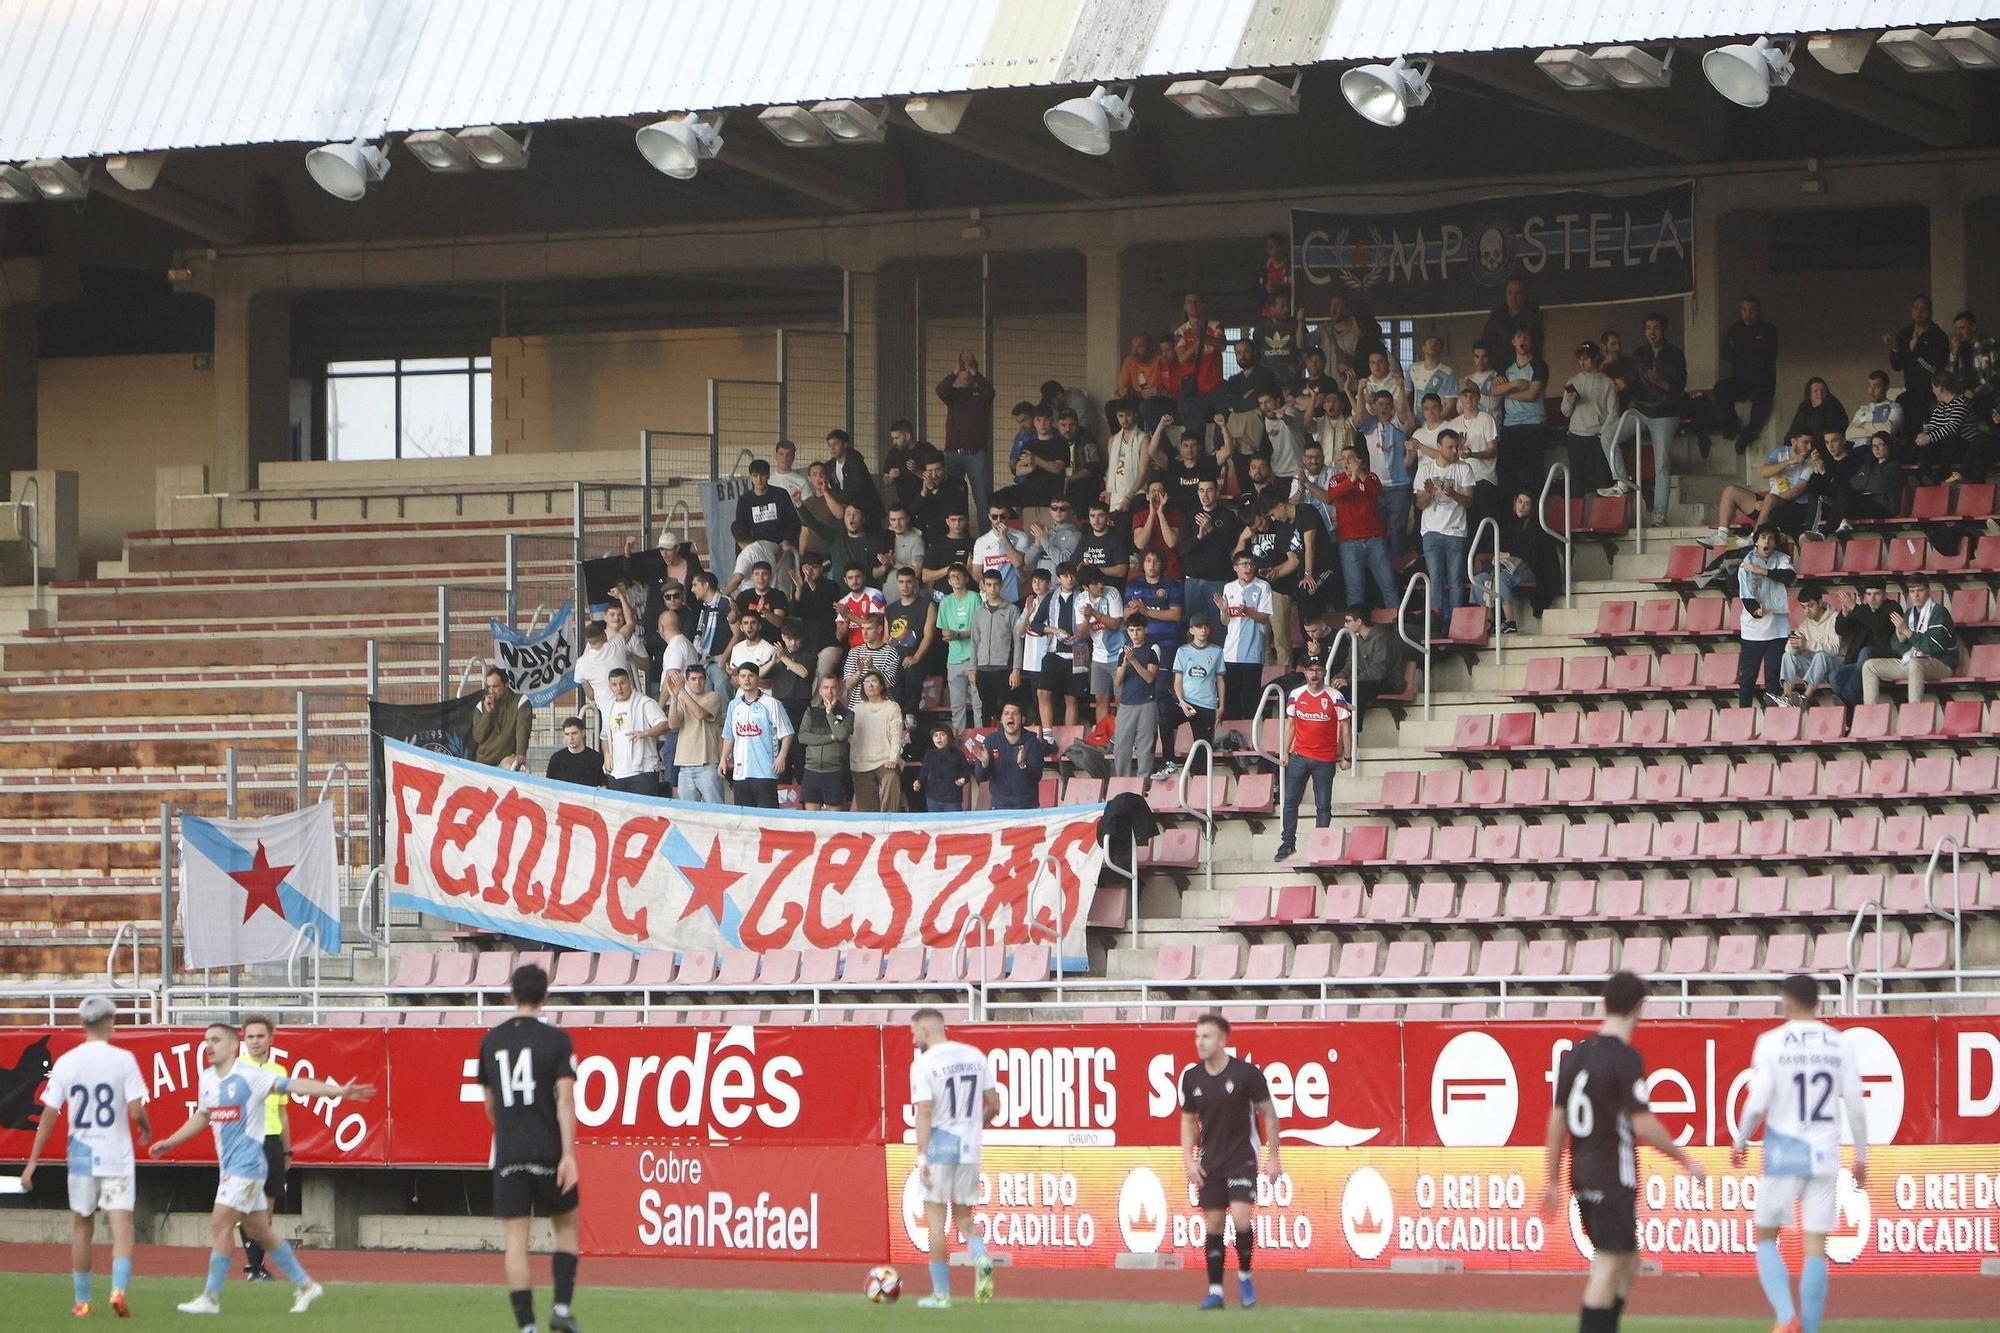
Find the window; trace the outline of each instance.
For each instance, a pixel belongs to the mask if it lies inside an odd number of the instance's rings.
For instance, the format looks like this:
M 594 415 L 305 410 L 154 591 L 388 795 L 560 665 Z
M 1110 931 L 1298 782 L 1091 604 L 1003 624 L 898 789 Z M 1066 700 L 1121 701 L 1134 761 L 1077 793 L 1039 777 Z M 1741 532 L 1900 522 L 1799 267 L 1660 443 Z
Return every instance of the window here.
M 1222 330 L 1224 342 L 1221 351 L 1223 373 L 1225 377 L 1233 376 L 1242 370 L 1236 355 L 1237 343 L 1252 340 L 1252 326 L 1226 325 Z
M 335 362 L 328 365 L 326 383 L 326 435 L 328 459 L 339 461 L 486 455 L 491 453 L 491 357 L 477 356 Z
M 1380 321 L 1385 344 L 1390 357 L 1392 367 L 1399 370 L 1415 363 L 1418 358 L 1418 338 L 1414 320 L 1406 318 L 1391 318 Z

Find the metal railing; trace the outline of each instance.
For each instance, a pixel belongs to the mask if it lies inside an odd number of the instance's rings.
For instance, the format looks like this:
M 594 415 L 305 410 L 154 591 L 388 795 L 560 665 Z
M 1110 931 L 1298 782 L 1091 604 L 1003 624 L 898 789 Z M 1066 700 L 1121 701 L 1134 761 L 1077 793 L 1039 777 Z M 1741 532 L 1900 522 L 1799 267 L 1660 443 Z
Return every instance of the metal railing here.
M 1399 637 L 1409 648 L 1421 652 L 1422 702 L 1424 720 L 1429 721 L 1432 716 L 1432 667 L 1434 626 L 1429 600 L 1430 580 L 1428 573 L 1420 572 L 1414 575 L 1406 586 L 1397 611 L 1396 630 Z M 1411 597 L 1421 588 L 1423 593 L 1422 610 L 1423 637 L 1420 642 L 1409 637 L 1407 619 Z
M 973 1011 L 975 1021 L 984 1020 L 989 973 L 990 952 L 992 947 L 992 933 L 990 925 L 983 913 L 969 912 L 954 949 L 952 965 L 954 981 L 974 980 L 977 984 L 977 1003 Z M 968 955 L 967 940 L 977 926 L 980 938 L 979 975 L 975 978 L 968 978 L 967 965 Z
M 1883 905 L 1880 900 L 1871 898 L 1858 906 L 1848 932 L 1846 955 L 1847 972 L 1854 977 L 1853 985 L 1848 995 L 1848 1013 L 1860 1013 L 1862 979 L 1860 962 L 1857 953 L 1861 940 L 1861 933 L 1871 908 L 1875 919 L 1875 947 L 1874 990 L 1878 1006 L 1884 990 L 1884 951 L 1886 940 Z
M 131 921 L 119 925 L 107 950 L 105 972 L 107 985 L 114 989 L 142 990 L 140 954 L 137 925 Z M 121 981 L 117 973 L 117 957 L 121 947 L 129 947 L 132 961 L 132 971 L 129 986 Z
M 1212 892 L 1214 885 L 1214 849 L 1213 781 L 1215 760 L 1213 747 L 1208 740 L 1195 739 L 1176 779 L 1177 802 L 1183 811 L 1202 820 L 1203 865 L 1205 874 L 1205 887 Z M 1209 780 L 1204 784 L 1209 806 L 1206 811 L 1195 811 L 1187 805 L 1188 782 L 1195 768 L 1198 755 L 1205 761 L 1204 776 Z
M 24 479 L 20 494 L 13 502 L 15 538 L 27 542 L 30 554 L 30 565 L 32 610 L 39 612 L 42 606 L 41 586 L 39 577 L 41 565 L 41 544 L 39 538 L 39 477 L 30 475 Z M 28 516 L 27 522 L 23 522 L 24 511 Z
M 1276 771 L 1276 784 L 1277 810 L 1281 812 L 1285 809 L 1286 789 L 1286 767 L 1282 758 L 1285 695 L 1283 689 L 1274 681 L 1263 688 L 1253 712 L 1250 741 L 1251 751 L 1260 759 L 1269 759 Z M 1275 699 L 1277 704 L 1273 719 L 1278 722 L 1278 739 L 1268 754 L 1262 745 L 1262 727 L 1267 706 Z M 1210 784 L 1211 800 L 1213 787 L 1212 780 Z
M 1629 409 L 1619 420 L 1619 427 L 1629 418 L 1633 426 L 1633 456 L 1630 483 L 1632 489 L 1635 553 L 1641 555 L 1645 553 L 1645 488 L 1643 480 L 1644 447 L 1647 433 L 1643 427 L 1641 416 L 1634 410 Z M 1614 426 L 1612 446 L 1615 455 L 1618 448 L 1618 428 Z
M 1923 876 L 1926 905 L 1930 913 L 1950 921 L 1952 928 L 1952 969 L 1955 976 L 1963 973 L 1963 908 L 1962 897 L 1963 887 L 1960 875 L 1960 841 L 1952 835 L 1943 835 L 1933 845 Z M 1950 849 L 1951 863 L 1952 901 L 1950 912 L 1946 912 L 1938 902 L 1936 891 L 1937 869 L 1940 856 L 1948 845 Z
M 1067 965 L 1063 952 L 1063 922 L 1067 905 L 1060 865 L 1053 854 L 1044 852 L 1039 858 L 1036 875 L 1030 885 L 1025 899 L 1026 935 L 1030 941 L 1045 933 L 1050 942 L 1055 972 L 1056 1003 L 1062 1003 Z M 1052 875 L 1056 910 L 1052 925 L 1046 928 L 1040 927 L 1035 914 L 1035 896 L 1045 872 Z
M 1352 772 L 1358 774 L 1362 763 L 1359 740 L 1363 725 L 1364 710 L 1361 699 L 1359 680 L 1359 637 L 1343 626 L 1329 640 L 1325 661 L 1325 671 L 1329 680 L 1335 675 L 1335 661 L 1343 637 L 1349 645 L 1348 685 L 1347 694 L 1354 711 L 1354 742 L 1350 759 Z
M 1573 520 L 1570 477 L 1566 464 L 1558 462 L 1552 465 L 1537 498 L 1537 520 L 1546 534 L 1561 541 L 1564 582 L 1565 609 L 1574 609 L 1573 572 Z M 1547 516 L 1547 501 L 1550 489 L 1559 474 L 1562 478 L 1563 486 L 1562 529 L 1559 533 L 1549 526 Z
M 285 963 L 286 982 L 288 986 L 296 986 L 296 965 L 301 952 L 310 940 L 311 946 L 311 988 L 317 994 L 321 985 L 321 967 L 324 951 L 320 944 L 319 930 L 316 923 L 308 922 L 301 925 L 287 952 Z
M 1491 621 L 1490 632 L 1496 666 L 1503 663 L 1502 635 L 1500 627 L 1503 613 L 1501 608 L 1500 581 L 1502 555 L 1500 526 L 1495 518 L 1489 516 L 1481 519 L 1468 545 L 1466 560 L 1467 588 L 1475 587 L 1475 566 L 1482 537 L 1488 529 L 1492 529 L 1492 562 L 1490 567 L 1491 587 L 1490 603 Z
M 379 865 L 372 868 L 362 887 L 356 903 L 357 931 L 362 941 L 377 949 L 384 962 L 383 981 L 389 980 L 391 950 L 389 916 L 386 908 L 386 889 L 383 893 L 382 906 L 377 905 L 377 894 L 382 884 L 385 868 Z

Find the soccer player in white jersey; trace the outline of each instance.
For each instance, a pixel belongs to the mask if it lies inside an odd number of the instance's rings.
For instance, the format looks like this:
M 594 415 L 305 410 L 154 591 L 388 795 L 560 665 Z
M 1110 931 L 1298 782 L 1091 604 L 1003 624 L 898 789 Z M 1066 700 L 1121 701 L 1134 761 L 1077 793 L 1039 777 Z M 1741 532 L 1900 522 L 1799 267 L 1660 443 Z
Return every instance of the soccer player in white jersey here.
M 948 1038 L 942 1013 L 926 1007 L 912 1016 L 912 1036 L 916 1051 L 910 1074 L 917 1151 L 926 1208 L 933 1294 L 918 1301 L 923 1309 L 950 1308 L 946 1215 L 947 1205 L 976 1265 L 975 1300 L 983 1304 L 993 1299 L 992 1263 L 983 1240 L 972 1224 L 970 1209 L 978 1202 L 984 1125 L 998 1115 L 1000 1102 L 984 1052 Z
M 67 1115 L 68 1192 L 72 1214 L 73 1316 L 90 1315 L 94 1214 L 101 1208 L 109 1218 L 113 1241 L 111 1307 L 120 1318 L 129 1317 L 126 1295 L 131 1280 L 134 1240 L 135 1168 L 132 1129 L 136 1125 L 142 1144 L 152 1137 L 144 1081 L 135 1057 L 126 1049 L 110 1044 L 116 1006 L 105 996 L 85 998 L 78 1011 L 87 1039 L 55 1060 L 41 1102 L 51 1112 L 61 1108 Z M 56 1121 L 52 1114 L 42 1115 L 21 1178 L 24 1191 L 31 1188 L 36 1165 Z
M 197 1111 L 177 1132 L 149 1148 L 149 1155 L 158 1159 L 208 1126 L 213 1128 L 220 1174 L 211 1220 L 211 1251 L 205 1288 L 199 1295 L 176 1306 L 184 1314 L 218 1314 L 220 1294 L 233 1260 L 235 1231 L 239 1227 L 295 1285 L 292 1313 L 304 1313 L 324 1291 L 305 1271 L 289 1244 L 273 1233 L 265 1191 L 268 1168 L 263 1148 L 266 1131 L 266 1102 L 270 1095 L 295 1093 L 361 1101 L 374 1097 L 375 1087 L 359 1083 L 339 1084 L 272 1073 L 238 1060 L 239 1034 L 233 1025 L 217 1023 L 209 1025 L 203 1042 L 208 1064 L 200 1075 Z
M 1866 1187 L 1867 1127 L 1857 1060 L 1845 1035 L 1818 1020 L 1819 983 L 1809 975 L 1792 975 L 1780 984 L 1786 1022 L 1758 1037 L 1753 1054 L 1750 1087 L 1742 1122 L 1732 1143 L 1731 1164 L 1740 1168 L 1747 1154 L 1747 1141 L 1761 1122 L 1764 1128 L 1762 1172 L 1756 1213 L 1758 1277 L 1778 1320 L 1773 1333 L 1818 1333 L 1829 1289 L 1826 1236 L 1836 1225 L 1840 1160 L 1840 1113 L 1844 1109 L 1854 1146 L 1853 1175 L 1857 1185 Z M 1801 1203 L 1805 1256 L 1796 1308 L 1790 1290 L 1790 1274 L 1778 1249 L 1779 1230 L 1790 1223 L 1794 1204 Z

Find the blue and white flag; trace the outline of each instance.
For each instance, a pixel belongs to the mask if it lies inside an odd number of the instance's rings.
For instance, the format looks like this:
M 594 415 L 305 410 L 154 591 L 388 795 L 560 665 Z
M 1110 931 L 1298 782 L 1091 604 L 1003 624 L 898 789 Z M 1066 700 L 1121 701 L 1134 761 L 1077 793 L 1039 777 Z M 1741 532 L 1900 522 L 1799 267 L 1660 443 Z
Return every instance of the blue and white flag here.
M 496 650 L 492 665 L 506 676 L 510 688 L 537 707 L 544 707 L 577 688 L 574 676 L 576 645 L 570 624 L 573 603 L 565 602 L 545 628 L 533 635 L 523 635 L 497 619 L 489 622 Z
M 263 819 L 210 819 L 184 814 L 180 816 L 180 895 L 178 916 L 187 967 L 202 968 L 285 960 L 316 947 L 330 955 L 341 949 L 339 878 L 332 802 L 322 802 L 292 813 Z

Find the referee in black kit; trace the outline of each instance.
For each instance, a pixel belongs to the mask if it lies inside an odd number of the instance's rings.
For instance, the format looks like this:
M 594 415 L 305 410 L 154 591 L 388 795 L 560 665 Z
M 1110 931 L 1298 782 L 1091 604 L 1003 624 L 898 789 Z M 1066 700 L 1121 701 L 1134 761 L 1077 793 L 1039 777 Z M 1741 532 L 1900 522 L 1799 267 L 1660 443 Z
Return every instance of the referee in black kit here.
M 551 1217 L 555 1235 L 552 1333 L 580 1333 L 570 1309 L 578 1265 L 578 1173 L 575 1155 L 575 1057 L 570 1035 L 541 1018 L 549 977 L 541 967 L 529 963 L 513 971 L 510 990 L 517 1006 L 515 1015 L 490 1030 L 482 1041 L 478 1069 L 487 1113 L 493 1125 L 494 1211 L 504 1225 L 505 1271 L 516 1322 L 522 1333 L 535 1333 L 529 1241 L 531 1218 L 537 1214 Z
M 1251 1273 L 1254 1238 L 1252 1222 L 1259 1173 L 1257 1148 L 1260 1137 L 1267 1150 L 1263 1174 L 1274 1180 L 1281 1174 L 1278 1119 L 1262 1070 L 1228 1053 L 1229 1021 L 1211 1012 L 1196 1020 L 1195 1037 L 1199 1061 L 1185 1070 L 1181 1079 L 1181 1144 L 1186 1173 L 1204 1215 L 1208 1291 L 1198 1310 L 1223 1309 L 1224 1212 L 1232 1217 L 1238 1258 L 1238 1286 L 1241 1308 L 1253 1308 L 1258 1303 Z

